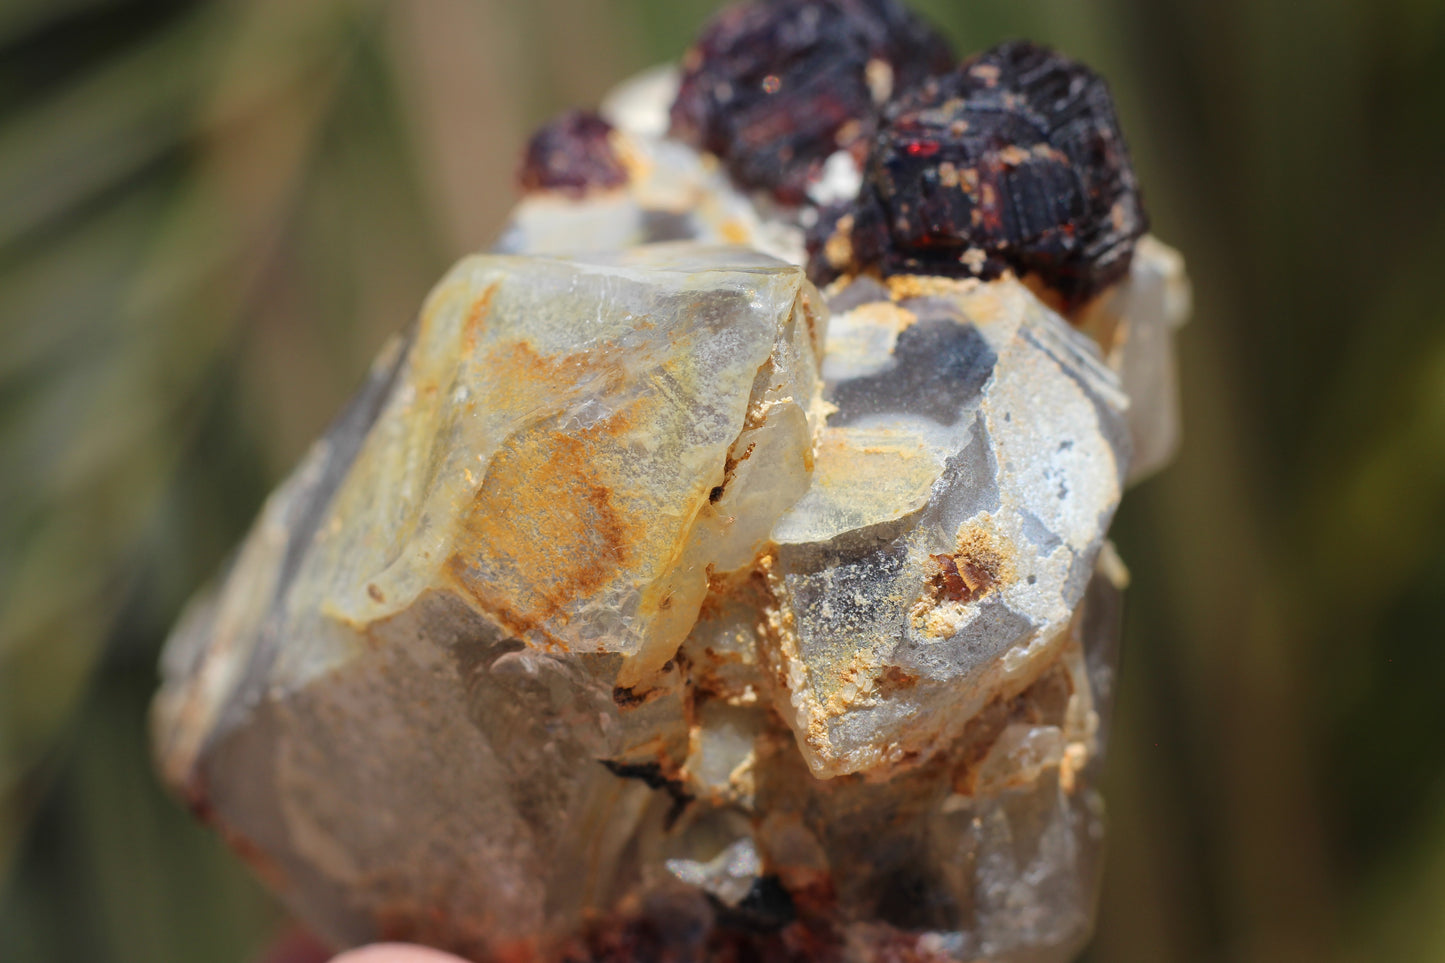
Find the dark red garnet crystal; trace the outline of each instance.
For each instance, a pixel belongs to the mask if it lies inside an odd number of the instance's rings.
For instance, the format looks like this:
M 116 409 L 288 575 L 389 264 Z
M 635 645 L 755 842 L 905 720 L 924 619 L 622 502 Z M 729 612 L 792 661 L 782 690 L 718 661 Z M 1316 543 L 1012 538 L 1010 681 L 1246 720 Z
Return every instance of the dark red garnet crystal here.
M 817 280 L 860 271 L 991 278 L 1009 268 L 1022 278 L 1033 275 L 1061 298 L 1066 308 L 1076 307 L 1126 274 L 1135 242 L 1147 229 L 1137 184 L 1108 89 L 1097 73 L 1050 50 L 1027 42 L 1009 42 L 977 56 L 949 74 L 929 78 L 888 106 L 868 160 L 864 186 L 855 205 L 824 212 L 811 240 L 811 270 Z
M 756 0 L 724 9 L 707 26 L 684 60 L 684 75 L 671 114 L 672 135 L 719 156 L 737 182 L 746 188 L 766 190 L 785 203 L 802 203 L 827 157 L 839 150 L 853 150 L 860 162 L 874 131 L 880 105 L 899 92 L 915 86 L 930 74 L 949 70 L 955 61 L 946 40 L 897 0 Z
M 572 110 L 564 113 L 538 130 L 530 140 L 525 151 L 519 177 L 523 191 L 556 191 L 579 197 L 592 191 L 622 187 L 629 178 L 612 145 L 613 126 L 593 111 Z

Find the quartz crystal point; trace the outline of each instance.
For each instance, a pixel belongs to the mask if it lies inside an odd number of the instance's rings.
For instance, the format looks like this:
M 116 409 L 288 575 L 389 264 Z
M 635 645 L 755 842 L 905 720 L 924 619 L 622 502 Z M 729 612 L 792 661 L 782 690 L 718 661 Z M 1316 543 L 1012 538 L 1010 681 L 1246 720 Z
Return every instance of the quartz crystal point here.
M 805 234 L 823 206 L 853 203 L 864 181 L 847 154 L 808 169 L 802 206 L 739 185 L 723 163 L 668 135 L 679 74 L 668 67 L 626 84 L 594 114 L 570 113 L 537 135 L 522 166 L 526 192 L 494 253 L 465 258 L 433 290 L 414 325 L 383 352 L 361 391 L 266 505 L 221 582 L 190 605 L 167 646 L 153 721 L 162 773 L 312 928 L 341 946 L 377 939 L 419 940 L 482 961 L 1068 961 L 1088 938 L 1097 886 L 1103 820 L 1096 784 L 1109 725 L 1124 570 L 1105 539 L 1125 484 L 1167 461 L 1176 439 L 1171 337 L 1189 308 L 1181 259 L 1149 236 L 1125 255 L 1123 280 L 1061 316 L 1059 299 L 1018 278 L 845 272 L 821 293 L 806 277 Z M 850 17 L 881 51 L 928 36 L 893 3 L 830 1 L 817 7 Z M 775 0 L 734 21 L 766 34 L 768 10 L 793 25 L 816 0 Z

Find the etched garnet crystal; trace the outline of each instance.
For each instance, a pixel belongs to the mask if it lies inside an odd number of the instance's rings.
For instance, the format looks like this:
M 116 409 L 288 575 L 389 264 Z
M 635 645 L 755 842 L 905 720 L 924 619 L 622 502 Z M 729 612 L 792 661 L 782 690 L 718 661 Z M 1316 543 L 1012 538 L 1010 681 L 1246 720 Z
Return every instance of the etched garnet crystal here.
M 1106 85 L 1095 72 L 1048 49 L 1026 42 L 1010 42 L 992 49 L 900 96 L 888 106 L 868 158 L 863 190 L 854 204 L 829 211 L 815 237 L 813 275 L 820 280 L 855 271 L 992 279 L 1007 271 L 1039 282 L 1072 309 L 1126 276 L 1135 244 L 1147 229 L 1136 180 Z
M 719 157 L 740 186 L 772 192 L 781 202 L 803 203 L 807 187 L 821 177 L 826 160 L 838 151 L 863 153 L 873 132 L 878 111 L 894 94 L 912 88 L 932 72 L 949 70 L 954 60 L 946 40 L 897 0 L 759 0 L 726 8 L 706 26 L 696 45 L 684 57 L 681 84 L 670 112 L 672 135 Z
M 594 111 L 571 110 L 540 128 L 527 143 L 519 175 L 519 186 L 525 191 L 559 191 L 574 197 L 581 197 L 592 191 L 616 189 L 626 183 L 628 174 L 612 143 L 614 127 Z

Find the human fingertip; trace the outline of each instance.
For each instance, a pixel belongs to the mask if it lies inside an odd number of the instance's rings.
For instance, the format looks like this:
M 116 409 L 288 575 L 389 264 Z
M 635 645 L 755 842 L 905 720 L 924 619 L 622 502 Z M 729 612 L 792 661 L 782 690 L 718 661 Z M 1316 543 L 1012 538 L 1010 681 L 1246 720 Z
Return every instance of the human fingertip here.
M 417 945 L 394 943 L 383 943 L 365 946 L 347 951 L 333 958 L 331 963 L 465 963 L 461 958 L 442 951 Z

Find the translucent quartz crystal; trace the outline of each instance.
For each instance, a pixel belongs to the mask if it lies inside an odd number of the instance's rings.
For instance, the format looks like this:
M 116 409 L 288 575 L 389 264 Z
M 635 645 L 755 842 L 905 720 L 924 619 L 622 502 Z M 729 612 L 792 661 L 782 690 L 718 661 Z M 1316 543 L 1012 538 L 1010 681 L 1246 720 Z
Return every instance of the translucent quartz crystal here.
M 1173 333 L 1188 319 L 1191 309 L 1191 292 L 1181 254 L 1154 238 L 1145 236 L 1136 249 L 1129 280 L 1114 292 L 1105 312 L 1126 320 L 1122 332 L 1109 357 L 1109 362 L 1120 374 L 1122 384 L 1132 401 L 1129 420 L 1133 443 L 1130 481 L 1140 480 L 1163 467 L 1172 458 L 1179 441 L 1179 404 Z
M 1128 468 L 1127 403 L 1114 378 L 1079 336 L 1017 283 L 947 285 L 918 296 L 867 302 L 835 317 L 825 369 L 833 409 L 818 442 L 814 484 L 772 532 L 778 547 L 774 572 L 792 608 L 782 635 L 777 670 L 786 675 L 791 705 L 782 708 L 814 773 L 825 776 L 877 770 L 925 758 L 953 742 L 990 699 L 1022 689 L 1056 656 L 1091 575 Z
M 342 945 L 383 938 L 416 940 L 484 960 L 1068 961 L 1088 937 L 1098 880 L 1103 811 L 1095 789 L 1111 705 L 1124 571 L 1105 538 L 1125 483 L 1166 460 L 1176 437 L 1170 343 L 1189 298 L 1179 255 L 1146 237 L 1125 281 L 1070 325 L 1015 279 L 845 278 L 822 294 L 807 281 L 798 219 L 736 189 L 711 159 L 663 136 L 675 73 L 659 70 L 605 101 L 629 183 L 579 200 L 535 193 L 521 202 L 495 254 L 465 258 L 433 291 L 414 326 L 383 353 L 359 394 L 270 500 L 221 583 L 190 606 L 167 647 L 154 723 L 163 774 L 317 932 Z M 834 165 L 821 187 L 857 191 L 856 172 Z
M 676 653 L 696 621 L 713 573 L 752 565 L 774 522 L 807 487 L 812 437 L 823 421 L 817 374 L 824 332 L 821 304 L 799 269 L 747 251 L 688 246 L 571 261 L 480 256 L 461 262 L 435 290 L 407 344 L 389 350 L 358 399 L 268 503 L 218 596 L 192 607 L 169 647 L 158 715 L 164 769 L 325 933 L 346 941 L 399 927 L 408 934 L 481 953 L 575 927 L 589 908 L 608 906 L 654 792 L 602 765 L 656 724 L 646 706 L 624 718 L 616 691 L 677 676 Z
M 619 86 L 602 103 L 602 114 L 616 126 L 616 146 L 633 173 L 626 188 L 579 201 L 565 196 L 533 195 L 519 203 L 496 249 L 509 253 L 578 253 L 660 241 L 693 240 L 717 244 L 741 244 L 799 265 L 807 263 L 802 225 L 764 197 L 744 195 L 726 176 L 715 159 L 667 137 L 668 109 L 677 90 L 678 72 L 673 66 L 659 66 Z M 1190 288 L 1181 254 L 1156 238 L 1147 235 L 1137 243 L 1128 277 L 1085 312 L 1082 325 L 1101 347 L 1106 363 L 1119 375 L 1131 403 L 1126 414 L 1133 443 L 1129 481 L 1139 481 L 1168 464 L 1179 438 L 1178 393 L 1173 349 L 1174 333 L 1188 318 L 1191 308 Z M 861 180 L 857 165 L 846 152 L 832 156 L 813 192 L 821 203 L 855 196 Z

